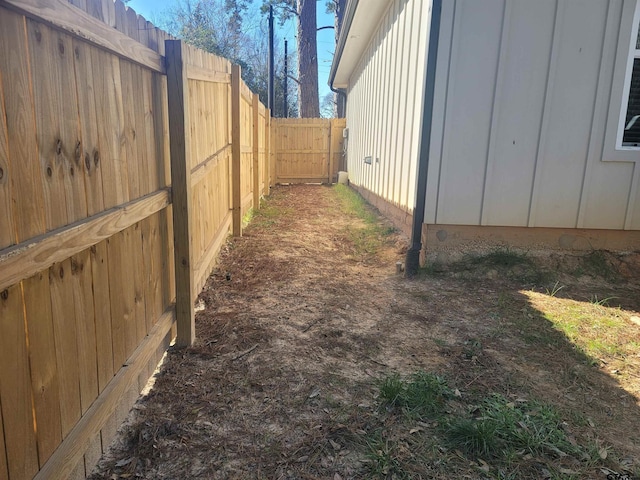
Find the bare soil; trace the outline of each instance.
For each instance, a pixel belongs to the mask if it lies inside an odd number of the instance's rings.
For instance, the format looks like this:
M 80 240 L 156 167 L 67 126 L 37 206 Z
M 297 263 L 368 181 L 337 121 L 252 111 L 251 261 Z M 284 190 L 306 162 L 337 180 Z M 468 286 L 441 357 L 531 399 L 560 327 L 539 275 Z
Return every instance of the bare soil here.
M 606 478 L 606 471 L 635 472 L 640 468 L 640 351 L 613 372 L 610 362 L 589 360 L 560 333 L 552 328 L 526 291 L 540 291 L 551 280 L 509 267 L 477 265 L 462 270 L 443 267 L 410 281 L 396 274 L 396 261 L 403 261 L 408 240 L 395 233 L 383 237 L 374 252 L 359 248 L 352 231 L 366 225 L 341 205 L 332 188 L 315 186 L 277 187 L 241 237 L 229 242 L 199 298 L 206 308 L 197 313 L 197 342 L 189 349 L 170 349 L 152 390 L 138 402 L 118 441 L 93 474 L 92 479 L 142 478 L 147 479 L 316 479 L 385 478 L 497 478 L 492 468 L 442 444 L 428 445 L 438 434 L 422 421 L 416 430 L 379 407 L 377 396 L 379 380 L 394 371 L 404 375 L 423 370 L 443 376 L 462 399 L 469 402 L 493 392 L 512 398 L 529 398 L 553 404 L 561 412 L 571 441 L 596 444 L 609 457 L 580 470 L 564 457 L 556 460 L 570 478 Z M 620 304 L 620 315 L 629 320 L 629 333 L 640 337 L 640 328 L 630 318 L 640 316 L 640 263 L 637 256 L 608 258 L 620 274 L 613 280 L 573 269 L 578 260 L 570 256 L 550 255 L 544 260 L 546 271 L 556 271 L 565 286 L 561 294 L 578 300 L 615 295 Z M 396 444 L 396 461 L 406 461 L 406 468 L 376 471 L 371 464 L 372 435 L 375 431 Z M 545 478 L 545 464 L 534 458 L 520 478 Z

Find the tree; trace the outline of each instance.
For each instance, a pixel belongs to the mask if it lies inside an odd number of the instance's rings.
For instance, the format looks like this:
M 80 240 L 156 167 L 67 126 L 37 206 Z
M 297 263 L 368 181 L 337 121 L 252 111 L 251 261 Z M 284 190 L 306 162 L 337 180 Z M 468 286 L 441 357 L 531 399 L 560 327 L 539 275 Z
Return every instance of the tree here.
M 332 0 L 326 2 L 326 6 L 327 12 L 334 12 L 334 24 L 335 42 L 336 50 L 338 43 L 340 34 L 342 30 L 343 19 L 346 6 L 346 0 Z M 339 118 L 344 118 L 346 111 L 346 97 L 343 95 L 334 94 L 335 100 L 335 116 Z
M 297 79 L 299 94 L 301 116 L 307 118 L 316 118 L 320 116 L 318 86 L 318 67 L 316 34 L 317 30 L 316 7 L 316 0 L 263 0 L 262 12 L 266 12 L 269 6 L 273 6 L 278 15 L 281 25 L 294 17 L 297 22 L 298 77 Z
M 257 9 L 250 10 L 251 0 L 184 0 L 166 13 L 162 22 L 164 28 L 173 35 L 184 40 L 188 43 L 208 52 L 224 57 L 241 66 L 242 78 L 250 89 L 259 95 L 261 101 L 266 105 L 268 92 L 268 57 L 267 44 L 264 40 L 267 36 L 266 22 L 261 18 Z M 277 82 L 275 86 L 276 105 L 271 113 L 275 116 L 283 116 L 283 89 L 282 82 Z M 284 61 L 281 51 L 276 51 L 276 75 L 282 79 Z M 297 115 L 296 96 L 294 92 L 289 92 L 289 112 L 293 115 Z

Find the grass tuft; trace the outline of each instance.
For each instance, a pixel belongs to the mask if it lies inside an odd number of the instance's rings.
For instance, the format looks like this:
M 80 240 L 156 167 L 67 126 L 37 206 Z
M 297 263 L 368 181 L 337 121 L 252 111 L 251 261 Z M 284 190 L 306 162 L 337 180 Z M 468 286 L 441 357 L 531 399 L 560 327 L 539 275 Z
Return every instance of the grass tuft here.
M 446 400 L 452 393 L 444 379 L 434 374 L 422 371 L 418 371 L 404 381 L 396 372 L 382 379 L 379 389 L 379 397 L 383 405 L 390 409 L 399 408 L 406 414 L 410 416 L 428 417 L 438 414 L 443 410 Z
M 474 456 L 482 456 L 496 458 L 513 456 L 514 451 L 535 456 L 549 455 L 554 456 L 565 456 L 572 453 L 577 453 L 577 449 L 568 440 L 561 426 L 562 421 L 558 413 L 552 406 L 534 401 L 512 402 L 497 394 L 485 399 L 481 405 L 474 413 L 474 418 L 455 418 L 444 425 L 444 433 L 452 447 L 461 449 Z

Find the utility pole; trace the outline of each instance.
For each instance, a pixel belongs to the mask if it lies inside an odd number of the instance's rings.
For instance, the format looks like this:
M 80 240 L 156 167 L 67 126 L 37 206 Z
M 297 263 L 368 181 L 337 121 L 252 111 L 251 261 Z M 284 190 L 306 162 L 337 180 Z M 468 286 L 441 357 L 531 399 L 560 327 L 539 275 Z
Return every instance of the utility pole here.
M 288 42 L 285 38 L 284 45 L 284 88 L 283 95 L 284 101 L 283 106 L 284 118 L 288 118 Z
M 271 111 L 273 115 L 275 105 L 274 96 L 274 26 L 273 7 L 274 6 L 270 5 L 269 10 L 269 70 L 268 93 L 268 107 Z

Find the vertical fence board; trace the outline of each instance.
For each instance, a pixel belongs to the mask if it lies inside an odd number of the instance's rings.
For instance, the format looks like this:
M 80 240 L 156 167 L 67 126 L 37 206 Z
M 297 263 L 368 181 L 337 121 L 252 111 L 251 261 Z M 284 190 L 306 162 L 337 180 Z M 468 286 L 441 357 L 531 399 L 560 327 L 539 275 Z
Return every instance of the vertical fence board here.
M 56 347 L 54 343 L 54 336 L 50 297 L 48 272 L 42 272 L 23 281 L 24 302 L 29 348 L 30 365 L 39 461 L 41 467 L 57 447 L 62 438 L 61 423 L 60 389 L 59 380 L 56 364 Z
M 103 241 L 91 248 L 91 267 L 94 298 L 94 313 L 96 332 L 96 346 L 98 385 L 99 392 L 102 392 L 114 375 L 114 362 L 111 326 L 111 311 L 109 291 L 109 275 L 107 247 L 107 242 Z
M 2 79 L 0 75 L 0 249 L 12 245 L 16 243 L 13 222 L 13 212 L 11 198 L 11 184 L 10 179 L 9 156 L 6 117 L 4 106 L 5 102 L 3 98 L 5 96 Z
M 73 286 L 76 322 L 78 357 L 80 384 L 81 408 L 83 415 L 98 396 L 97 358 L 97 347 L 93 288 L 92 283 L 91 258 L 89 249 L 71 258 L 71 273 Z
M 131 238 L 132 242 L 132 250 L 128 252 L 129 261 L 133 267 L 134 304 L 135 312 L 134 316 L 135 320 L 135 334 L 133 338 L 135 344 L 128 355 L 130 355 L 141 342 L 147 333 L 146 322 L 146 315 L 144 294 L 145 290 L 143 241 L 142 236 L 141 224 L 138 223 L 133 226 Z
M 241 105 L 242 101 L 240 85 L 241 79 L 241 70 L 239 65 L 232 65 L 231 117 L 232 151 L 232 166 L 231 170 L 232 176 L 232 213 L 233 217 L 232 222 L 233 227 L 232 231 L 234 236 L 241 236 L 241 199 L 241 116 Z
M 102 169 L 99 164 L 100 149 L 98 142 L 98 119 L 96 113 L 94 78 L 95 78 L 91 58 L 91 47 L 82 42 L 74 39 L 73 43 L 75 59 L 74 63 L 78 98 L 78 105 L 81 134 L 81 161 L 83 165 L 87 207 L 87 215 L 93 215 L 104 210 L 104 198 L 102 182 Z
M 129 199 L 134 199 L 141 196 L 140 182 L 138 166 L 138 140 L 136 132 L 136 120 L 135 116 L 136 102 L 136 97 L 140 97 L 134 91 L 135 77 L 133 71 L 135 67 L 131 62 L 124 60 L 120 60 L 120 79 L 123 113 L 122 148 L 120 152 L 125 160 L 129 174 L 128 177 L 128 185 Z
M 10 160 L 11 168 L 10 181 L 13 206 L 13 221 L 16 229 L 15 234 L 16 243 L 45 232 L 45 224 L 43 212 L 43 196 L 38 162 L 28 162 L 21 159 L 38 157 L 37 149 L 34 140 L 36 136 L 33 101 L 30 90 L 31 81 L 29 69 L 26 27 L 24 18 L 2 8 L 0 12 L 0 71 L 2 71 L 2 84 L 5 94 L 3 99 L 5 108 L 8 150 L 14 160 Z
M 73 286 L 71 275 L 71 260 L 69 259 L 51 267 L 49 273 L 51 296 L 51 302 L 56 350 L 56 360 L 60 390 L 60 407 L 63 439 L 81 417 L 79 368 L 78 363 L 78 351 L 76 337 L 76 327 Z
M 27 25 L 29 34 L 36 121 L 36 136 L 41 165 L 43 184 L 46 194 L 45 210 L 48 230 L 53 229 L 86 217 L 86 194 L 84 188 L 83 165 L 79 160 L 79 144 L 78 117 L 72 42 L 70 37 L 29 19 Z
M 151 124 L 147 124 L 147 119 L 145 113 L 145 103 L 144 84 L 146 76 L 143 75 L 142 67 L 135 65 L 131 65 L 132 85 L 134 90 L 133 103 L 134 117 L 133 134 L 135 141 L 135 156 L 133 160 L 137 167 L 137 174 L 138 180 L 139 196 L 145 195 L 150 193 L 149 178 L 149 165 L 150 159 L 148 155 L 147 142 L 147 131 Z
M 188 128 L 189 108 L 187 92 L 188 83 L 183 55 L 184 49 L 181 41 L 167 40 L 165 44 L 167 71 L 169 115 L 171 146 L 171 169 L 173 200 L 173 215 L 176 294 L 177 344 L 181 346 L 191 345 L 195 339 L 193 256 L 191 244 L 191 172 L 189 167 L 191 155 L 190 150 L 190 133 Z
M 156 142 L 156 138 L 161 138 L 160 133 L 155 131 L 158 125 L 154 111 L 154 100 L 153 95 L 154 81 L 152 73 L 147 70 L 141 70 L 142 76 L 143 112 L 144 113 L 143 120 L 146 158 L 146 171 L 142 173 L 146 176 L 146 184 L 147 194 L 156 191 L 160 185 L 160 180 L 158 176 L 158 169 L 159 161 Z M 160 105 L 157 110 L 160 110 Z
M 107 241 L 108 271 L 110 297 L 111 329 L 114 372 L 119 370 L 126 360 L 125 335 L 125 323 L 130 316 L 131 312 L 126 301 L 127 296 L 124 290 L 123 283 L 125 272 L 122 265 L 127 260 L 124 256 L 124 233 L 120 232 L 112 237 Z
M 124 128 L 124 115 L 122 103 L 120 63 L 119 58 L 97 49 L 92 49 L 91 53 L 96 91 L 102 93 L 95 97 L 97 118 L 101 120 L 98 123 L 98 134 L 100 149 L 98 157 L 94 157 L 94 164 L 97 163 L 96 167 L 102 169 L 104 207 L 109 208 L 124 203 L 129 200 L 128 175 L 126 160 L 126 153 L 121 141 Z
M 0 365 L 12 367 L 0 369 L 0 399 L 2 408 L 9 478 L 13 479 L 32 478 L 38 470 L 38 462 L 35 432 L 33 428 L 31 384 L 29 374 L 29 366 L 24 319 L 24 310 L 21 285 L 15 285 L 0 293 L 0 326 L 2 333 L 0 337 Z
M 144 260 L 145 264 L 144 269 L 146 277 L 148 281 L 145 287 L 145 306 L 147 314 L 146 329 L 149 331 L 169 303 L 168 299 L 163 300 L 162 289 L 162 283 L 166 280 L 167 276 L 163 274 L 162 268 L 163 258 L 162 241 L 160 227 L 160 217 L 158 213 L 143 222 L 143 238 Z

